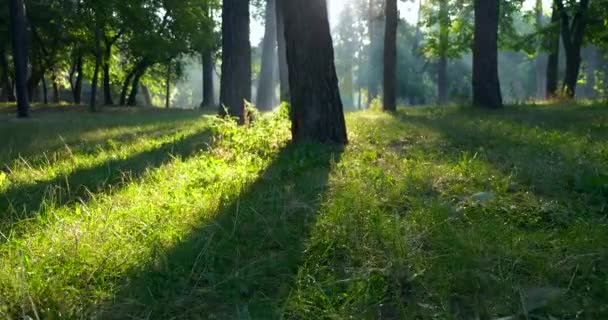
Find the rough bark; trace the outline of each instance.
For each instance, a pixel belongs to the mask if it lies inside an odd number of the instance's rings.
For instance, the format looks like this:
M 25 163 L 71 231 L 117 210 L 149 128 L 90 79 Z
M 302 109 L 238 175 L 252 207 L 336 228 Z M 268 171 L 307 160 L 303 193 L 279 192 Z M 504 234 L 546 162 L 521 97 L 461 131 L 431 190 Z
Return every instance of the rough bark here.
M 222 23 L 222 65 L 220 103 L 220 115 L 225 116 L 229 115 L 238 118 L 239 123 L 243 124 L 246 122 L 245 101 L 251 101 L 251 46 L 249 37 L 250 31 L 249 0 L 223 0 Z
M 558 80 L 559 58 L 559 48 L 560 44 L 559 37 L 559 32 L 554 33 L 551 34 L 548 42 L 549 52 L 547 61 L 546 80 L 546 99 L 553 99 L 557 97 L 558 92 Z M 551 20 L 551 24 L 559 30 L 561 29 L 561 20 L 558 9 L 555 3 L 553 5 Z
M 498 44 L 499 0 L 475 0 L 475 34 L 473 56 L 473 102 L 475 106 L 490 108 L 501 108 L 503 105 L 500 84 L 498 74 Z
M 213 52 L 209 49 L 203 51 L 202 55 L 203 67 L 203 98 L 202 107 L 210 107 L 214 105 L 214 71 Z
M 561 32 L 565 50 L 566 58 L 566 72 L 562 90 L 567 98 L 574 98 L 576 93 L 576 88 L 582 60 L 581 55 L 581 50 L 585 31 L 587 23 L 586 18 L 586 14 L 589 4 L 589 0 L 582 0 L 576 5 L 578 6 L 573 18 L 571 19 L 563 4 L 563 0 L 556 0 L 556 4 L 559 10 L 561 18 Z
M 278 54 L 278 62 L 280 89 L 280 98 L 281 102 L 290 102 L 289 73 L 287 62 L 286 50 L 285 37 L 284 20 L 283 13 L 283 2 L 288 0 L 275 0 L 276 18 L 276 22 Z
M 392 112 L 396 111 L 396 93 L 397 71 L 397 45 L 396 41 L 398 22 L 398 17 L 397 0 L 387 0 L 385 8 L 386 22 L 385 28 L 384 55 L 384 95 L 383 102 L 384 110 Z
M 265 18 L 265 33 L 262 45 L 262 62 L 260 76 L 257 93 L 257 99 L 256 103 L 259 110 L 266 111 L 272 110 L 274 106 L 275 96 L 275 81 L 276 77 L 275 70 L 275 66 L 277 51 L 276 47 L 277 43 L 276 20 L 276 9 L 275 0 L 267 0 Z
M 292 131 L 293 140 L 297 142 L 309 140 L 326 143 L 334 143 L 343 144 L 347 143 L 347 138 L 345 122 L 334 61 L 334 54 L 328 19 L 327 4 L 325 0 L 291 0 L 283 2 L 287 56 L 289 71 L 289 81 L 291 92 L 291 109 Z
M 30 116 L 30 108 L 26 83 L 27 79 L 27 37 L 26 32 L 25 9 L 23 0 L 9 0 L 9 17 L 12 35 L 13 53 L 17 99 L 17 116 L 20 118 L 25 118 Z

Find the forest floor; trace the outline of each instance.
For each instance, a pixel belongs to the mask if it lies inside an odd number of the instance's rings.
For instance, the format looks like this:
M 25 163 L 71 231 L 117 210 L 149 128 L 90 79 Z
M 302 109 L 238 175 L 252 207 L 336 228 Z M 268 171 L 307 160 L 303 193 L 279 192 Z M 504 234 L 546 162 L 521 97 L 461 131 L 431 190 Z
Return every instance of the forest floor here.
M 289 145 L 289 125 L 283 113 L 268 114 L 247 130 L 196 111 L 118 109 L 92 114 L 74 109 L 38 109 L 31 120 L 16 120 L 0 111 L 0 318 L 205 319 L 574 319 L 608 319 L 608 109 L 607 105 L 512 107 L 495 112 L 456 108 L 403 109 L 393 115 L 370 111 L 347 114 L 350 144 L 343 148 L 311 144 Z

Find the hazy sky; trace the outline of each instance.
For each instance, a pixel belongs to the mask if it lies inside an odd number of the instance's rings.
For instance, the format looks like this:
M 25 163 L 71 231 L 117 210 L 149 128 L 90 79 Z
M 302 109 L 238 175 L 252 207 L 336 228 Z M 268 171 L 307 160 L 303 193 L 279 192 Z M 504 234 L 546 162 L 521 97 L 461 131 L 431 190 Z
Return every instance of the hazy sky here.
M 417 19 L 419 0 L 408 0 L 407 2 L 399 1 L 399 8 L 401 17 L 411 23 L 415 23 Z M 340 13 L 348 2 L 353 0 L 327 0 L 329 8 L 329 14 L 332 27 L 337 24 Z M 264 30 L 262 21 L 252 21 L 251 40 L 254 46 L 258 45 L 263 37 Z M 525 8 L 530 9 L 534 7 L 535 0 L 525 0 L 524 4 Z M 545 11 L 549 8 L 552 0 L 543 0 Z

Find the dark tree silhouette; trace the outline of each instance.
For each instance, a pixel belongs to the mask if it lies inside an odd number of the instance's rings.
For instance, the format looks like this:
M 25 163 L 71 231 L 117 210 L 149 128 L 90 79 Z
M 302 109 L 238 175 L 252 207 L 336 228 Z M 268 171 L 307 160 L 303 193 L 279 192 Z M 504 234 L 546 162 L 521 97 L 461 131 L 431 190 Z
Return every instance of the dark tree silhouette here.
M 10 0 L 9 3 L 10 9 L 9 13 L 12 36 L 14 66 L 15 70 L 15 76 L 17 99 L 17 116 L 20 118 L 26 118 L 30 116 L 30 109 L 28 97 L 27 82 L 27 52 L 26 41 L 27 37 L 26 32 L 25 9 L 23 0 Z
M 574 3 L 575 9 L 574 15 L 570 17 L 563 4 L 563 0 L 556 0 L 555 2 L 560 14 L 561 20 L 561 33 L 566 55 L 566 72 L 563 87 L 563 92 L 570 98 L 574 98 L 576 93 L 576 86 L 578 79 L 582 59 L 581 52 L 587 21 L 586 15 L 589 7 L 589 0 L 580 0 L 580 3 Z
M 275 0 L 276 18 L 278 53 L 279 72 L 280 90 L 280 98 L 281 102 L 290 102 L 289 77 L 289 73 L 288 69 L 286 52 L 285 35 L 284 25 L 283 8 L 282 2 L 286 0 Z
M 214 72 L 213 51 L 210 49 L 205 49 L 202 53 L 203 77 L 203 99 L 201 107 L 209 107 L 214 105 Z
M 345 122 L 334 61 L 334 54 L 328 18 L 327 5 L 326 0 L 291 0 L 283 2 L 287 56 L 289 71 L 289 81 L 291 93 L 291 106 L 292 134 L 294 141 L 310 140 L 326 143 L 347 143 L 347 138 Z
M 385 12 L 386 18 L 384 49 L 384 96 L 383 103 L 385 111 L 396 111 L 396 96 L 397 66 L 396 60 L 397 56 L 397 46 L 396 41 L 398 22 L 398 15 L 397 0 L 386 0 Z
M 238 118 L 240 123 L 245 123 L 245 101 L 251 101 L 251 46 L 249 36 L 250 33 L 249 0 L 223 0 L 222 23 L 222 67 L 220 95 L 220 115 L 224 116 L 228 115 L 233 116 Z
M 475 34 L 473 56 L 473 102 L 475 106 L 490 108 L 498 108 L 502 107 L 502 98 L 498 73 L 498 41 L 499 7 L 499 0 L 475 0 Z
M 558 85 L 559 50 L 559 31 L 561 28 L 561 20 L 559 14 L 559 10 L 554 2 L 552 8 L 551 24 L 555 29 L 556 31 L 551 33 L 548 38 L 548 46 L 549 52 L 547 64 L 546 79 L 546 98 L 551 99 L 557 97 Z

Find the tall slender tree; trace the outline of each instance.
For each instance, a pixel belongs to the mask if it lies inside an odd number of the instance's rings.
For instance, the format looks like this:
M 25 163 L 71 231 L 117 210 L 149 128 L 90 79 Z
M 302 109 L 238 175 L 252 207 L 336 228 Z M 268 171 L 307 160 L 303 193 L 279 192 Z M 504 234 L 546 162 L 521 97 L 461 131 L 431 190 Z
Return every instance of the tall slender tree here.
M 558 77 L 560 40 L 561 19 L 559 14 L 559 10 L 555 2 L 552 4 L 551 27 L 551 31 L 547 38 L 548 53 L 546 76 L 546 99 L 552 99 L 557 96 L 558 86 Z
M 277 43 L 276 20 L 276 0 L 267 0 L 265 14 L 265 33 L 262 44 L 262 62 L 257 93 L 257 99 L 256 103 L 258 108 L 265 111 L 272 110 L 275 98 L 275 91 L 276 69 L 275 65 L 277 62 Z
M 30 107 L 28 97 L 28 92 L 26 83 L 27 75 L 27 43 L 25 12 L 25 8 L 23 0 L 9 0 L 10 11 L 9 12 L 11 29 L 12 35 L 13 53 L 17 99 L 17 116 L 20 118 L 26 118 L 30 116 Z
M 540 45 L 538 49 L 538 53 L 536 59 L 536 86 L 537 90 L 536 94 L 537 98 L 542 99 L 545 95 L 545 71 L 544 69 L 546 65 L 546 55 L 542 51 L 542 45 Z M 539 31 L 543 26 L 543 0 L 536 0 L 535 10 L 536 14 L 536 26 Z
M 203 77 L 203 101 L 200 107 L 209 107 L 214 105 L 214 70 L 213 51 L 209 48 L 205 48 L 202 53 Z
M 224 0 L 222 10 L 222 67 L 220 97 L 220 115 L 224 116 L 228 115 L 236 117 L 242 125 L 246 120 L 245 101 L 251 101 L 251 59 L 250 28 L 249 24 L 250 20 L 249 4 L 249 0 Z
M 289 72 L 287 62 L 285 38 L 284 20 L 283 13 L 283 2 L 287 0 L 275 0 L 276 18 L 277 41 L 278 53 L 280 92 L 280 98 L 281 102 L 290 102 L 289 76 Z
M 441 106 L 447 103 L 448 95 L 448 82 L 447 78 L 448 56 L 447 58 L 449 43 L 449 29 L 450 21 L 448 4 L 448 0 L 439 0 L 439 49 L 439 55 L 437 79 L 438 102 Z
M 326 0 L 289 0 L 283 2 L 283 9 L 285 25 L 285 33 L 291 95 L 291 107 L 292 135 L 294 141 L 310 140 L 319 142 L 344 144 L 348 142 L 345 122 L 334 61 L 334 54 L 328 16 Z
M 473 58 L 473 102 L 475 106 L 490 108 L 501 108 L 503 105 L 500 84 L 498 74 L 498 33 L 500 0 L 475 0 L 475 28 Z
M 386 20 L 385 30 L 384 53 L 384 94 L 383 105 L 385 111 L 396 111 L 396 93 L 397 71 L 397 42 L 396 44 L 398 21 L 398 15 L 397 0 L 386 0 L 385 10 Z

